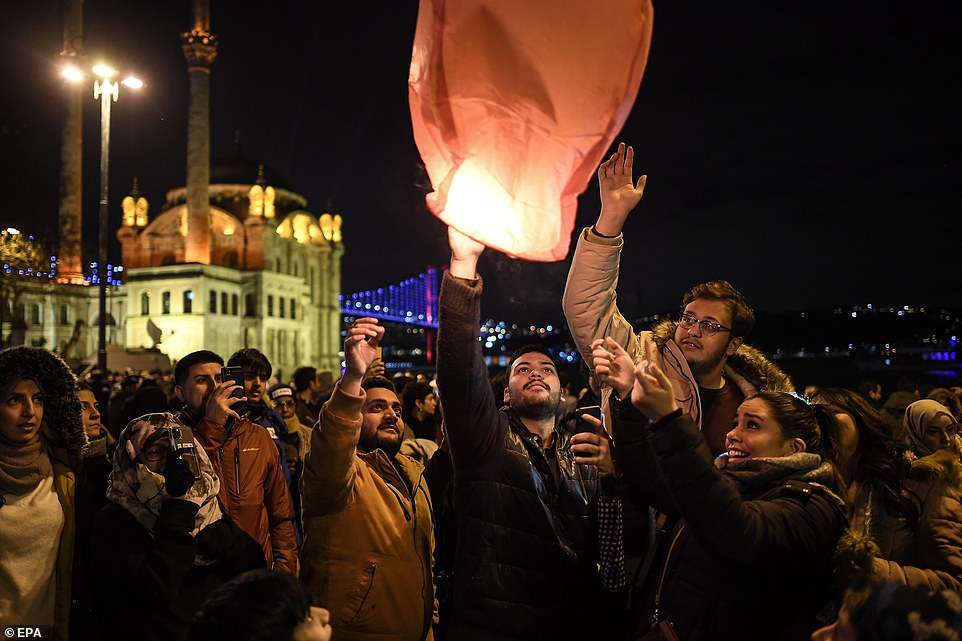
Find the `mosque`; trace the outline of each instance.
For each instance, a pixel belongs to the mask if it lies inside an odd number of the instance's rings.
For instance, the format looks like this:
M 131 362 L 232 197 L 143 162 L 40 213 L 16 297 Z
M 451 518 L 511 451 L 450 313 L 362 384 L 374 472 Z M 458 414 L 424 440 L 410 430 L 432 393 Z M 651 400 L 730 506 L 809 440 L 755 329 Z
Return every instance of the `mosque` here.
M 107 367 L 117 371 L 135 362 L 176 362 L 182 355 L 207 348 L 225 357 L 241 347 L 259 348 L 272 362 L 275 372 L 287 377 L 297 366 L 310 365 L 320 370 L 339 371 L 341 260 L 344 250 L 340 215 L 312 215 L 303 196 L 292 190 L 271 169 L 242 157 L 238 141 L 231 156 L 210 162 L 209 79 L 218 44 L 210 25 L 209 0 L 193 0 L 191 28 L 181 36 L 189 83 L 186 186 L 169 190 L 158 214 L 150 214 L 150 203 L 138 193 L 136 182 L 122 203 L 123 221 L 116 234 L 121 246 L 123 268 L 107 273 Z M 84 277 L 81 255 L 81 95 L 86 89 L 78 88 L 67 96 L 61 150 L 60 250 L 55 278 L 26 278 L 7 272 L 4 284 L 6 318 L 0 318 L 4 343 L 41 345 L 60 353 L 72 364 L 97 361 L 99 294 L 96 278 Z M 65 9 L 64 59 L 81 55 L 83 20 L 74 0 Z

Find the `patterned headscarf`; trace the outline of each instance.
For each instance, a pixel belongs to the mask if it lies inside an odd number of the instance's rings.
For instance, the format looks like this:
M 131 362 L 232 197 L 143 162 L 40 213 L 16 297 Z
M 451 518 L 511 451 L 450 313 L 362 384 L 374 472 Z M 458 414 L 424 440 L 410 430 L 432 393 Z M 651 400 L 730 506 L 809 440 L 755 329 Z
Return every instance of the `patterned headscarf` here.
M 120 434 L 113 458 L 113 466 L 107 491 L 107 498 L 123 507 L 135 517 L 139 523 L 149 531 L 153 530 L 163 502 L 169 498 L 165 491 L 165 480 L 163 475 L 151 471 L 139 459 L 139 455 L 147 444 L 159 440 L 169 427 L 188 429 L 170 413 L 152 413 L 133 419 Z M 195 440 L 195 448 L 200 468 L 201 476 L 182 498 L 200 505 L 195 521 L 194 536 L 206 526 L 223 518 L 217 499 L 220 484 L 204 448 Z
M 906 409 L 903 419 L 903 425 L 917 452 L 922 456 L 932 454 L 933 450 L 925 443 L 924 435 L 926 426 L 930 425 L 940 415 L 944 414 L 954 422 L 955 420 L 950 411 L 943 405 L 931 399 L 921 399 L 910 404 Z

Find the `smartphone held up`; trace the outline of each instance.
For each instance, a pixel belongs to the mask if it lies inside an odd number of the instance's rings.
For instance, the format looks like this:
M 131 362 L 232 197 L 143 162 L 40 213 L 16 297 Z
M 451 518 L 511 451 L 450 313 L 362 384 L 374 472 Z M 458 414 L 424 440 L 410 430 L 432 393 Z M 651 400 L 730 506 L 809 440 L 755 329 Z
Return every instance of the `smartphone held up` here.
M 241 388 L 232 391 L 230 398 L 239 398 L 245 398 L 244 385 L 245 376 L 241 366 L 226 366 L 221 368 L 221 382 L 232 381 Z M 247 410 L 247 405 L 245 401 L 238 401 L 231 404 L 231 408 L 239 414 L 244 414 Z
M 596 405 L 578 408 L 575 411 L 576 420 L 572 435 L 588 432 L 591 433 L 597 433 L 603 429 L 603 421 L 602 408 Z M 602 426 L 597 426 L 593 423 L 585 420 L 584 415 L 591 416 L 602 422 Z

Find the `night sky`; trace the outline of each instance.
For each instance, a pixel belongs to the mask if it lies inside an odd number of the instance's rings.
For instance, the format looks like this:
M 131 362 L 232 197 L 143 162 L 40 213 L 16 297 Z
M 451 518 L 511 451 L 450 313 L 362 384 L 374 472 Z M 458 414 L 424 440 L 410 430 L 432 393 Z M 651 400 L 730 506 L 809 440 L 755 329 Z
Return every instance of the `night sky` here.
M 702 280 L 727 278 L 765 312 L 862 303 L 962 307 L 958 260 L 962 228 L 962 50 L 956 3 L 778 2 L 657 2 L 649 63 L 633 110 L 619 138 L 635 146 L 637 170 L 649 174 L 646 196 L 627 224 L 620 291 L 622 309 L 630 317 L 676 308 L 685 289 Z M 244 157 L 271 166 L 317 215 L 329 211 L 344 216 L 345 245 L 343 288 L 345 293 L 396 282 L 447 260 L 446 231 L 423 204 L 429 186 L 411 131 L 406 82 L 417 2 L 212 1 L 212 27 L 221 42 L 211 81 L 213 159 L 229 155 L 238 130 Z M 123 90 L 112 120 L 110 191 L 112 229 L 120 224 L 120 202 L 136 176 L 156 215 L 168 190 L 185 184 L 187 74 L 178 35 L 190 25 L 188 0 L 87 0 L 85 46 L 90 62 L 102 56 L 148 82 L 141 94 Z M 43 237 L 56 237 L 61 82 L 56 69 L 63 31 L 58 1 L 6 0 L 0 30 L 0 172 L 0 222 Z M 516 260 L 488 251 L 479 269 L 486 279 L 485 315 L 523 323 L 559 320 L 568 261 L 539 264 Z M 85 215 L 88 240 L 96 239 L 100 104 L 91 95 L 85 106 Z M 598 215 L 597 183 L 593 180 L 581 198 L 576 232 Z M 87 242 L 86 260 L 95 257 L 96 245 Z

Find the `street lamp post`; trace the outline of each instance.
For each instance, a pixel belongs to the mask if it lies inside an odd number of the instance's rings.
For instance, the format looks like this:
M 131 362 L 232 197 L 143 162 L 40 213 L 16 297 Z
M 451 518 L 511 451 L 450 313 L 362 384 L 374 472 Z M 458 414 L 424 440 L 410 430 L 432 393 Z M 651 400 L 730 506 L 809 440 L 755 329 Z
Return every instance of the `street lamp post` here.
M 108 186 L 110 123 L 111 103 L 118 100 L 120 84 L 133 89 L 139 89 L 144 84 L 139 80 L 130 76 L 120 83 L 113 80 L 116 71 L 105 65 L 96 65 L 92 71 L 100 78 L 94 81 L 94 99 L 99 98 L 101 107 L 101 146 L 100 169 L 99 230 L 99 252 L 97 273 L 98 275 L 99 297 L 97 366 L 105 375 L 107 371 L 106 338 L 107 312 L 107 257 L 108 235 Z

